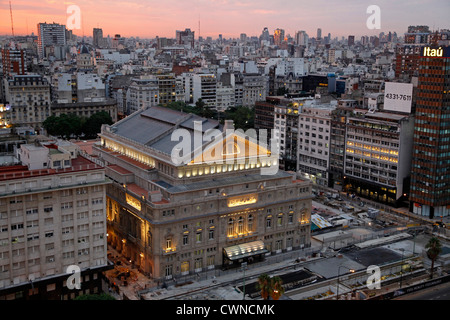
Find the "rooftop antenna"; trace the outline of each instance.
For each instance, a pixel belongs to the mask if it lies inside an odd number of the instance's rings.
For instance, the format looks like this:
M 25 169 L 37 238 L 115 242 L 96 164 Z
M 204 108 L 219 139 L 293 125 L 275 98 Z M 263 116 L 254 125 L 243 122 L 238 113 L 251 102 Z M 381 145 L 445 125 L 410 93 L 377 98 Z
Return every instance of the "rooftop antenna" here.
M 12 35 L 14 39 L 14 34 L 13 19 L 12 10 L 11 1 L 9 1 L 10 11 L 11 23 Z

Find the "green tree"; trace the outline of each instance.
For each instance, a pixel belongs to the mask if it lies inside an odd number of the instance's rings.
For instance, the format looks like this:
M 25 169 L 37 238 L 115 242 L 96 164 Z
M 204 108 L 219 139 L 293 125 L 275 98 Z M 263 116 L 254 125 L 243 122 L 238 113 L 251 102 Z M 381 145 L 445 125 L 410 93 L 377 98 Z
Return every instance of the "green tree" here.
M 271 288 L 271 296 L 273 300 L 279 300 L 280 296 L 281 297 L 285 290 L 283 286 L 282 287 L 283 282 L 281 278 L 278 276 L 274 276 L 271 280 L 270 284 Z
M 236 107 L 232 107 L 226 110 L 224 116 L 224 118 L 229 120 L 233 120 L 234 125 L 235 129 L 241 129 L 245 131 L 246 130 L 252 128 L 254 128 L 254 109 L 249 108 L 244 106 L 238 106 Z
M 285 87 L 281 87 L 277 89 L 277 96 L 283 96 L 288 93 L 289 93 L 289 90 Z
M 94 138 L 96 137 L 99 132 L 100 134 L 102 124 L 104 124 L 111 125 L 113 122 L 111 117 L 107 112 L 103 111 L 94 114 L 87 119 L 82 128 L 82 130 L 86 138 Z
M 47 118 L 46 119 L 43 123 L 43 127 L 44 127 L 48 134 L 53 135 L 57 135 L 57 124 L 59 120 L 59 117 L 55 116 L 51 116 Z
M 433 278 L 434 264 L 439 255 L 442 251 L 442 246 L 438 238 L 436 237 L 432 237 L 426 245 L 426 251 L 428 258 L 432 261 L 431 265 L 430 276 L 431 280 Z
M 83 120 L 75 114 L 63 114 L 59 117 L 55 116 L 51 116 L 46 119 L 43 123 L 44 128 L 46 129 L 49 134 L 60 137 L 68 139 L 73 135 L 78 137 L 81 133 L 81 131 Z
M 256 283 L 256 285 L 257 289 L 261 291 L 261 295 L 264 300 L 267 300 L 269 296 L 271 293 L 271 279 L 269 275 L 264 273 L 258 277 L 257 285 Z

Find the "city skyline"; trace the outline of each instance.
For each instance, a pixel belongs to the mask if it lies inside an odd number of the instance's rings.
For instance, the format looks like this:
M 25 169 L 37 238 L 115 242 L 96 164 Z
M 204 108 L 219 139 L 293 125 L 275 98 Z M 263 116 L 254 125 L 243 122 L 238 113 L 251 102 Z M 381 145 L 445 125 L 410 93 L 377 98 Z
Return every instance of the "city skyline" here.
M 73 33 L 79 36 L 92 36 L 92 28 L 102 28 L 105 36 L 119 34 L 126 37 L 155 38 L 156 36 L 174 38 L 176 30 L 183 30 L 189 28 L 194 31 L 196 36 L 217 38 L 220 33 L 225 38 L 238 38 L 241 32 L 251 36 L 259 36 L 265 26 L 272 35 L 276 28 L 285 29 L 285 34 L 294 37 L 296 31 L 304 30 L 313 38 L 316 34 L 317 28 L 321 28 L 323 37 L 330 33 L 332 38 L 354 35 L 358 38 L 363 35 L 377 35 L 382 32 L 395 31 L 400 36 L 407 30 L 408 25 L 428 25 L 431 30 L 448 28 L 446 14 L 450 8 L 450 3 L 440 0 L 399 2 L 377 1 L 381 12 L 381 29 L 367 29 L 366 22 L 371 14 L 366 13 L 367 7 L 373 4 L 369 1 L 360 1 L 352 0 L 344 3 L 335 1 L 318 1 L 312 6 L 308 3 L 290 0 L 282 3 L 278 1 L 200 0 L 186 2 L 171 0 L 162 2 L 126 0 L 113 2 L 102 0 L 97 1 L 85 0 L 74 2 L 47 0 L 43 2 L 19 1 L 11 1 L 14 35 L 37 34 L 37 24 L 41 22 L 66 24 L 72 13 L 66 11 L 69 6 L 74 5 L 80 7 L 81 25 L 80 29 L 73 29 Z M 0 23 L 0 35 L 12 35 L 11 18 L 4 18 Z M 4 16 L 9 15 L 9 1 L 1 0 Z M 433 9 L 433 14 L 423 14 Z

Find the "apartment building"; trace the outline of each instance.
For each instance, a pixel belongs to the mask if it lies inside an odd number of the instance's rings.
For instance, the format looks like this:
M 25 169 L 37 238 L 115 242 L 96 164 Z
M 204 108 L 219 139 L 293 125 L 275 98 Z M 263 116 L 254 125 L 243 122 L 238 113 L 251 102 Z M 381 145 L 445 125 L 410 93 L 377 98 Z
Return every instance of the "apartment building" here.
M 241 80 L 242 78 L 242 105 L 253 108 L 257 101 L 264 101 L 267 95 L 268 89 L 268 79 L 266 76 L 257 74 L 243 74 Z M 238 98 L 235 99 L 238 100 Z
M 63 103 L 92 102 L 104 100 L 106 96 L 106 84 L 97 74 L 81 72 L 75 73 L 59 73 L 53 76 L 52 81 L 52 101 L 59 103 Z
M 330 147 L 331 125 L 331 112 L 336 108 L 336 104 L 315 104 L 311 105 L 304 105 L 299 113 L 298 128 L 298 143 L 297 150 L 298 154 L 297 163 L 297 172 L 301 174 L 304 178 L 311 180 L 315 184 L 323 186 L 328 186 L 329 178 L 328 172 L 330 160 Z
M 347 119 L 349 116 L 353 116 L 357 114 L 364 114 L 368 111 L 361 107 L 358 101 L 349 99 L 340 99 L 335 109 L 331 112 L 330 146 L 329 152 L 330 156 L 329 167 L 329 184 L 328 186 L 337 190 L 342 190 L 344 179 L 344 170 L 345 150 L 347 123 Z
M 399 205 L 409 194 L 409 180 L 411 168 L 414 125 L 414 116 L 410 114 L 387 112 L 368 112 L 358 117 L 354 116 L 347 117 L 347 127 L 345 139 L 344 176 L 344 186 L 347 191 L 353 192 L 361 196 L 395 206 Z
M 211 108 L 215 108 L 216 102 L 216 95 L 217 79 L 215 75 L 211 73 L 206 74 L 200 73 L 198 74 L 194 74 L 192 80 L 192 86 L 193 102 L 196 103 L 200 98 L 204 102 L 206 106 Z
M 98 101 L 89 102 L 67 103 L 53 103 L 51 107 L 51 115 L 56 116 L 60 116 L 63 114 L 72 114 L 76 115 L 80 117 L 88 118 L 95 114 L 99 112 L 104 112 L 108 113 L 111 117 L 112 121 L 115 122 L 118 120 L 118 112 L 117 101 L 113 99 L 106 99 L 104 98 Z
M 10 123 L 20 126 L 27 126 L 35 128 L 39 128 L 47 117 L 50 116 L 50 103 L 51 99 L 50 94 L 50 86 L 47 80 L 40 75 L 16 75 L 6 82 L 6 99 L 9 103 L 10 107 Z
M 102 289 L 101 272 L 109 268 L 107 260 L 105 197 L 106 186 L 109 182 L 105 175 L 105 169 L 81 155 L 75 145 L 67 142 L 56 142 L 43 144 L 22 144 L 16 153 L 21 164 L 1 167 L 0 175 L 0 300 L 9 300 L 18 299 L 31 300 L 35 299 L 62 300 L 72 299 L 81 294 L 100 293 Z M 71 289 L 67 281 L 73 270 L 80 271 L 81 289 Z
M 66 39 L 66 26 L 55 23 L 40 23 L 37 25 L 38 33 L 38 50 L 39 58 L 43 58 L 47 57 L 47 54 L 52 50 L 46 51 L 50 46 L 53 51 L 57 47 L 61 47 L 65 46 L 67 42 Z
M 217 83 L 216 94 L 216 110 L 222 112 L 227 110 L 227 109 L 235 106 L 235 91 L 233 87 L 231 86 L 224 86 L 221 82 Z
M 150 76 L 142 76 L 139 78 L 134 78 L 128 88 L 126 94 L 126 114 L 131 114 L 139 110 L 158 105 L 159 103 L 159 92 L 158 79 L 154 77 Z

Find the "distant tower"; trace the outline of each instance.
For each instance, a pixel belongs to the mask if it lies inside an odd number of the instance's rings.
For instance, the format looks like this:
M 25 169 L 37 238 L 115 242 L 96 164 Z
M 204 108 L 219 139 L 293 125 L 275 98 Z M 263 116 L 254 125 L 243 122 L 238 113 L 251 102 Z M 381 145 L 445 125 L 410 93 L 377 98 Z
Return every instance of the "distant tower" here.
M 14 37 L 14 33 L 13 20 L 12 9 L 11 5 L 11 1 L 9 1 L 10 11 L 11 24 L 12 34 L 13 39 Z

